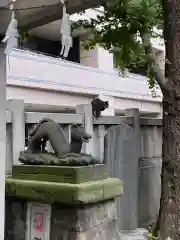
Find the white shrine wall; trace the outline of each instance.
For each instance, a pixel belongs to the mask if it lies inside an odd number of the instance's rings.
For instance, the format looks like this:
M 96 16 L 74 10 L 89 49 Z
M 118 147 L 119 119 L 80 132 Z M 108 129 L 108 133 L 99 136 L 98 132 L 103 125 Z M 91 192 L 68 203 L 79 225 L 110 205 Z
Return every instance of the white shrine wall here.
M 113 103 L 113 107 L 116 113 L 123 113 L 124 109 L 134 107 L 139 108 L 142 113 L 150 113 L 158 115 L 162 113 L 161 104 L 161 94 L 158 92 L 157 98 L 153 99 L 147 83 L 147 79 L 144 77 L 132 74 L 126 77 L 121 77 L 114 71 L 107 71 L 95 68 L 88 67 L 57 59 L 25 51 L 14 49 L 9 56 L 9 66 L 7 63 L 7 99 L 23 99 L 27 103 L 45 104 L 52 105 L 59 105 L 66 108 L 74 108 L 76 105 L 89 103 L 95 96 L 102 95 L 111 97 L 114 99 Z

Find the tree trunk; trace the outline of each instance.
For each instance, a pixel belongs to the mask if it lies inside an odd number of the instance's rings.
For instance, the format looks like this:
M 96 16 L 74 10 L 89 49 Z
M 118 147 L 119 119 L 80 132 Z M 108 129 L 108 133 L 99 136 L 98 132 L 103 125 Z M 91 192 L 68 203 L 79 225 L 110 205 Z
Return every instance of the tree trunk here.
M 165 74 L 168 81 L 168 91 L 164 90 L 163 91 L 163 141 L 162 156 L 163 160 L 162 165 L 162 172 L 161 176 L 162 184 L 161 201 L 159 221 L 159 229 L 160 235 L 162 240 L 180 240 L 180 0 L 162 0 L 162 2 L 164 13 L 164 27 L 164 36 L 166 48 L 166 69 Z
M 164 92 L 163 107 L 164 114 L 163 115 L 163 150 L 162 148 L 163 156 L 162 173 L 161 178 L 162 182 L 161 203 L 159 225 L 160 235 L 163 240 L 165 240 L 169 238 L 175 240 L 180 240 L 180 98 L 177 97 L 177 91 L 172 91 L 170 92 Z

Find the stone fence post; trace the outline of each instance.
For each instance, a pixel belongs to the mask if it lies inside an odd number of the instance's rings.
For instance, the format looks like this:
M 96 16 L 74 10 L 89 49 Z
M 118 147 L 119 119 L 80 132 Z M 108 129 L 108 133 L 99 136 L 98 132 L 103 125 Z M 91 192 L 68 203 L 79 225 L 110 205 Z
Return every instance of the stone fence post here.
M 6 57 L 4 53 L 4 44 L 0 44 L 0 160 L 1 164 L 0 169 L 0 188 L 1 186 L 0 195 L 0 203 L 1 201 L 0 208 L 0 227 L 1 225 L 0 234 L 0 239 L 5 239 L 4 232 L 4 226 L 5 218 L 4 214 L 5 204 L 5 171 L 6 151 L 6 75 Z
M 137 153 L 132 160 L 134 161 L 132 164 L 133 167 L 134 166 L 133 172 L 134 171 L 137 173 L 132 175 L 135 176 L 135 179 L 132 179 L 131 176 L 127 176 L 131 182 L 132 185 L 134 189 L 134 193 L 136 193 L 133 197 L 133 201 L 131 202 L 133 205 L 133 215 L 135 216 L 134 219 L 133 224 L 130 226 L 133 228 L 128 230 L 134 230 L 138 228 L 138 208 L 137 210 L 138 204 L 138 161 L 140 154 L 140 116 L 139 109 L 135 109 L 126 109 L 125 112 L 125 116 L 128 117 L 132 117 L 133 119 L 133 126 L 132 126 L 135 133 L 135 139 L 134 144 L 136 144 L 136 153 Z M 123 182 L 123 179 L 122 180 Z
M 90 104 L 86 104 L 84 105 L 77 105 L 76 108 L 76 112 L 77 114 L 81 114 L 84 115 L 84 123 L 85 131 L 92 136 L 92 139 L 88 142 L 90 143 L 85 143 L 83 147 L 83 149 L 82 147 L 84 153 L 91 154 L 93 155 L 93 121 L 92 106 Z
M 24 151 L 25 145 L 25 117 L 24 106 L 24 102 L 23 100 L 15 99 L 10 99 L 12 100 L 8 100 L 8 110 L 11 111 L 12 117 L 12 128 L 13 146 L 13 165 L 17 165 L 21 163 L 18 160 L 20 151 Z

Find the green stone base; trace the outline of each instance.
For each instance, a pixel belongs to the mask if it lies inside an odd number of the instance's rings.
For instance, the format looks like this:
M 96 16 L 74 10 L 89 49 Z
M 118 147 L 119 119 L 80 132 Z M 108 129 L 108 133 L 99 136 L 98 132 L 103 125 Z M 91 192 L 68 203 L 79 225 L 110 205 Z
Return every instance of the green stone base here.
M 77 184 L 91 181 L 95 181 L 107 179 L 108 175 L 106 165 L 102 164 L 97 164 L 99 165 L 81 166 L 55 166 L 33 165 L 21 165 L 13 166 L 12 173 L 12 178 L 26 180 L 51 182 L 55 182 L 68 183 Z
M 54 203 L 54 202 L 72 205 L 93 203 L 100 202 L 106 200 L 115 198 L 123 193 L 123 189 L 121 181 L 117 179 L 109 178 L 104 180 L 84 183 L 78 184 L 60 183 L 24 180 L 10 178 L 6 178 L 6 196 L 15 197 L 49 203 Z
M 13 166 L 12 176 L 6 178 L 6 196 L 13 197 L 21 198 L 29 200 L 33 200 L 42 202 L 51 203 L 57 202 L 59 203 L 72 205 L 93 203 L 100 202 L 106 200 L 115 198 L 123 193 L 123 189 L 121 181 L 119 179 L 109 178 L 107 177 L 107 173 L 106 166 L 102 164 L 97 165 L 73 167 L 73 166 L 66 167 L 64 166 L 42 166 L 23 165 Z

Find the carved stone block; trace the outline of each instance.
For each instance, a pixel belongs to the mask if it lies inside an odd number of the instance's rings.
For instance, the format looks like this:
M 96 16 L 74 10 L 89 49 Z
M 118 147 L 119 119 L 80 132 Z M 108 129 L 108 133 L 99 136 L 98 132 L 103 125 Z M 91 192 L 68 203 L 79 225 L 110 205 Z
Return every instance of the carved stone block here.
M 103 179 L 107 179 L 108 176 L 106 167 L 103 163 L 98 165 L 80 166 L 54 166 L 32 165 L 21 165 L 13 166 L 12 171 L 12 177 L 15 178 L 27 180 L 45 181 L 50 182 L 60 182 L 76 184 L 85 182 L 103 180 Z

